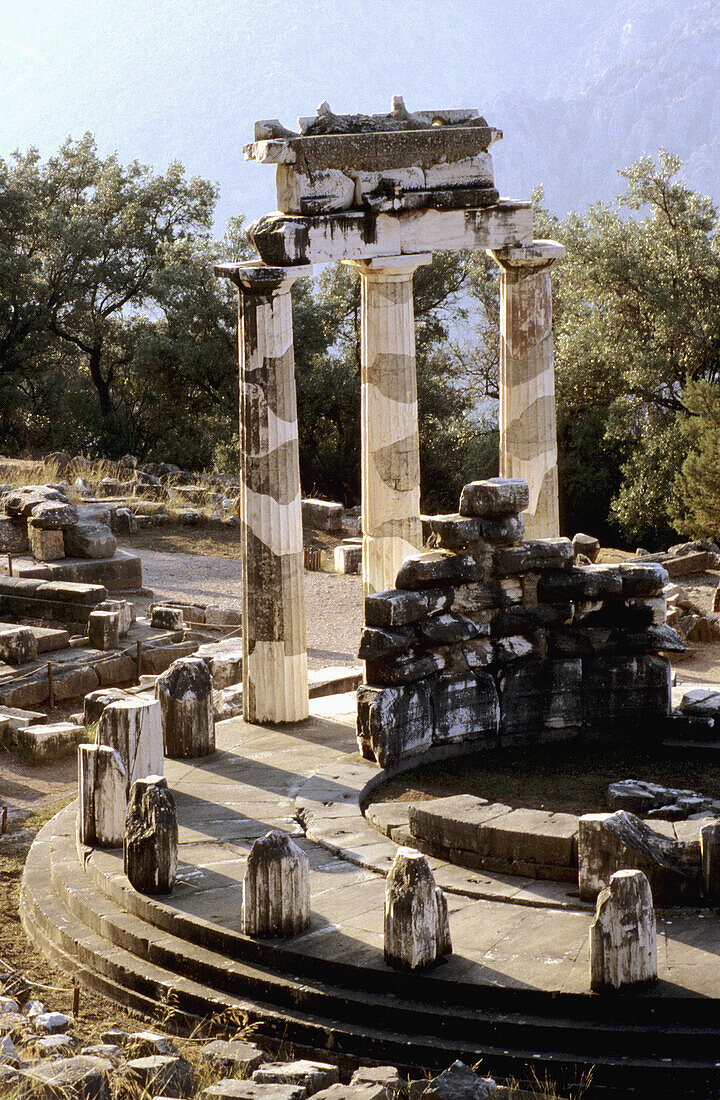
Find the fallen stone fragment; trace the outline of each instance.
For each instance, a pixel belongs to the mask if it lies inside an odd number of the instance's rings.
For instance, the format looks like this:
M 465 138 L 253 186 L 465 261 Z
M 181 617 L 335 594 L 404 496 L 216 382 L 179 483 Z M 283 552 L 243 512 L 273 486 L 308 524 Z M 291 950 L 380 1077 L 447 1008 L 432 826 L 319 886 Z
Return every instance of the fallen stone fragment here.
M 232 1070 L 237 1076 L 249 1074 L 265 1061 L 265 1055 L 254 1044 L 241 1040 L 226 1040 L 218 1039 L 207 1043 L 200 1049 L 201 1057 L 210 1064 L 226 1070 Z
M 395 1066 L 363 1066 L 356 1070 L 351 1077 L 350 1084 L 362 1086 L 382 1086 L 385 1090 L 387 1100 L 397 1095 L 403 1087 L 403 1082 Z
M 449 610 L 452 604 L 454 594 L 451 588 L 426 591 L 399 591 L 395 589 L 366 596 L 364 602 L 364 616 L 366 625 L 384 628 L 393 628 L 417 622 L 436 612 Z
M 151 894 L 171 894 L 175 881 L 177 868 L 178 834 L 177 814 L 174 800 L 164 777 L 156 775 L 149 775 L 134 782 L 130 794 L 126 816 L 123 848 L 124 870 L 132 886 L 138 891 Z
M 540 572 L 563 569 L 571 565 L 573 558 L 572 543 L 566 538 L 530 540 L 514 547 L 499 547 L 495 549 L 493 556 L 494 569 L 499 576 L 507 576 L 535 572 Z
M 285 937 L 299 934 L 306 930 L 310 919 L 309 863 L 306 854 L 284 833 L 273 831 L 255 841 L 248 857 L 243 883 L 242 927 L 245 935 L 261 937 Z
M 0 996 L 0 1015 L 20 1013 L 20 1007 L 17 1001 L 13 998 L 4 996 Z
M 306 1093 L 303 1086 L 283 1084 L 268 1085 L 249 1080 L 241 1080 L 226 1078 L 204 1089 L 201 1094 L 202 1097 L 219 1097 L 231 1100 L 304 1100 Z
M 619 989 L 655 981 L 657 976 L 656 923 L 650 884 L 641 870 L 621 870 L 612 875 L 608 885 L 598 894 L 595 917 L 590 927 L 590 987 L 595 992 Z
M 307 1060 L 298 1060 L 287 1062 L 268 1062 L 261 1066 L 252 1073 L 252 1080 L 264 1084 L 295 1084 L 304 1086 L 307 1096 L 313 1095 L 321 1090 L 329 1087 L 339 1081 L 339 1071 L 337 1065 Z
M 187 657 L 173 663 L 168 670 L 158 677 L 155 688 L 161 711 L 165 755 L 175 758 L 192 758 L 206 756 L 215 751 L 215 736 L 213 702 L 213 679 L 205 661 L 200 657 Z
M 456 1060 L 448 1069 L 430 1081 L 422 1095 L 429 1100 L 483 1100 L 494 1093 L 497 1088 L 496 1082 L 490 1077 L 481 1077 L 461 1061 Z
M 75 557 L 87 559 L 105 559 L 113 557 L 117 549 L 117 541 L 110 528 L 103 524 L 87 522 L 82 522 L 64 529 L 65 551 L 68 557 Z
M 99 1043 L 82 1048 L 80 1052 L 81 1055 L 104 1058 L 116 1064 L 121 1060 L 122 1055 L 122 1051 L 120 1046 L 114 1044 L 104 1043 Z
M 357 695 L 357 735 L 360 752 L 368 759 L 375 759 L 383 769 L 422 752 L 432 744 L 434 724 L 429 685 L 426 681 L 401 687 L 376 687 L 368 685 L 360 685 Z
M 33 507 L 31 513 L 31 521 L 34 528 L 57 531 L 74 524 L 78 522 L 78 512 L 74 505 L 68 502 L 56 501 L 45 501 Z
M 346 1085 L 339 1082 L 315 1094 L 315 1100 L 387 1100 L 388 1095 L 384 1085 L 372 1083 L 361 1083 Z
M 173 1056 L 178 1055 L 178 1049 L 173 1039 L 166 1035 L 149 1031 L 142 1031 L 128 1034 L 124 1037 L 123 1046 L 126 1052 L 130 1052 L 135 1057 L 141 1057 L 155 1055 L 164 1055 Z
M 50 1012 L 36 1016 L 33 1020 L 33 1025 L 36 1031 L 48 1034 L 53 1034 L 64 1033 L 72 1023 L 71 1017 L 59 1012 Z
M 40 1063 L 20 1072 L 18 1096 L 20 1100 L 88 1100 L 110 1100 L 110 1075 L 113 1070 L 113 1064 L 107 1059 L 79 1055 L 74 1057 Z
M 132 1059 L 123 1065 L 121 1072 L 128 1086 L 128 1092 L 132 1095 L 132 1090 L 145 1090 L 144 1095 L 162 1094 L 168 1097 L 189 1097 L 193 1095 L 196 1087 L 196 1078 L 191 1066 L 179 1056 L 165 1055 L 153 1055 L 147 1057 Z
M 195 655 L 205 661 L 210 671 L 214 689 L 219 690 L 242 682 L 242 638 L 234 637 L 219 642 L 209 643 L 199 646 Z
M 632 814 L 622 809 L 611 814 L 590 814 L 579 817 L 578 828 L 579 891 L 582 900 L 594 900 L 616 871 L 627 869 L 643 871 L 649 881 L 653 896 L 658 902 L 676 904 L 682 901 L 696 901 L 701 893 L 700 863 L 696 856 L 677 841 L 668 838 L 653 830 Z
M 452 952 L 446 899 L 441 889 L 436 886 L 425 856 L 411 848 L 398 848 L 386 880 L 384 930 L 385 963 L 399 969 L 415 969 L 429 966 L 442 957 Z
M 52 1058 L 69 1056 L 74 1052 L 78 1045 L 76 1040 L 71 1036 L 64 1034 L 58 1034 L 40 1037 L 34 1040 L 33 1045 L 34 1052 L 41 1058 Z
M 358 658 L 365 660 L 370 660 L 402 653 L 413 645 L 415 641 L 415 636 L 411 631 L 399 629 L 393 630 L 384 630 L 377 627 L 363 626 L 361 634 L 361 639 L 358 652 Z

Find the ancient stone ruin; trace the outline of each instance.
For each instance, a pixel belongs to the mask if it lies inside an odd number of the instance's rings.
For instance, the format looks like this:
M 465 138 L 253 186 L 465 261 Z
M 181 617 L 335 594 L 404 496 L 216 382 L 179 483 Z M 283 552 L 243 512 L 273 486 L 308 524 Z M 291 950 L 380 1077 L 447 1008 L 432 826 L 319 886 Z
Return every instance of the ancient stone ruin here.
M 406 558 L 398 572 L 393 589 L 367 596 L 360 654 L 366 661 L 366 682 L 358 691 L 358 741 L 362 754 L 386 767 L 433 751 L 474 749 L 572 737 L 583 731 L 594 736 L 616 736 L 626 726 L 638 737 L 670 712 L 670 665 L 663 653 L 672 643 L 672 631 L 663 625 L 665 571 L 656 564 L 574 566 L 572 545 L 568 539 L 524 540 L 520 511 L 528 501 L 528 487 L 520 480 L 493 479 L 464 487 L 457 515 L 431 517 L 429 523 L 436 549 Z
M 312 274 L 312 264 L 341 260 L 360 273 L 362 289 L 361 335 L 363 584 L 366 595 L 389 590 L 404 559 L 423 548 L 419 506 L 420 475 L 412 279 L 414 271 L 440 250 L 487 249 L 501 267 L 500 471 L 506 477 L 521 477 L 530 485 L 525 518 L 531 538 L 559 535 L 556 438 L 549 268 L 565 249 L 552 241 L 533 241 L 531 203 L 500 199 L 494 184 L 490 145 L 503 136 L 473 110 L 408 112 L 397 96 L 388 115 L 337 116 L 323 103 L 314 119 L 300 119 L 300 132 L 292 132 L 275 120 L 256 123 L 255 142 L 244 149 L 246 158 L 277 166 L 277 211 L 252 223 L 247 232 L 261 262 L 217 265 L 215 273 L 237 284 L 240 304 L 241 448 L 241 493 L 244 635 L 244 717 L 255 722 L 299 721 L 308 715 L 300 491 L 290 289 L 295 279 Z

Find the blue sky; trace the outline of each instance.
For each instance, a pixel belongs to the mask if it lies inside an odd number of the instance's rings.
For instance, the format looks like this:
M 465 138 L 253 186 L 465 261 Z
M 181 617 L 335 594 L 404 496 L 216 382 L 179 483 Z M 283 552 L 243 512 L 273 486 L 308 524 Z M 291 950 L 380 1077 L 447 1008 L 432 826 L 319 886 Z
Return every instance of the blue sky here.
M 402 94 L 410 108 L 479 107 L 493 95 L 524 89 L 542 73 L 542 50 L 537 49 L 538 20 L 559 18 L 571 8 L 567 0 L 344 0 L 91 0 L 0 0 L 0 157 L 35 144 L 46 157 L 67 137 L 93 131 L 102 153 L 117 151 L 122 161 L 136 158 L 161 170 L 173 159 L 221 186 L 217 228 L 221 232 L 230 213 L 244 212 L 251 218 L 274 208 L 274 170 L 243 161 L 242 145 L 251 139 L 256 118 L 279 117 L 289 125 L 327 99 L 335 111 L 376 111 L 388 108 L 392 94 Z

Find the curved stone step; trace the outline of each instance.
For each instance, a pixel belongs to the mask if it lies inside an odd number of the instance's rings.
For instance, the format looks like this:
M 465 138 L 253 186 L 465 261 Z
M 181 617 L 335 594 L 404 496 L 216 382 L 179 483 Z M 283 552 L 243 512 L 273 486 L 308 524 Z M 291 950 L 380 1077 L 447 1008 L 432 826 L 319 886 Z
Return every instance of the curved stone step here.
M 202 949 L 196 961 L 212 980 L 207 984 L 187 975 L 188 941 L 166 933 L 119 908 L 87 879 L 75 855 L 70 830 L 56 837 L 55 851 L 50 832 L 40 836 L 29 857 L 23 889 L 23 916 L 30 934 L 66 970 L 74 973 L 79 962 L 83 983 L 137 1011 L 157 1017 L 174 1000 L 186 1020 L 231 1009 L 263 1021 L 263 1032 L 295 1039 L 318 1050 L 337 1049 L 405 1064 L 443 1065 L 454 1055 L 473 1061 L 482 1056 L 495 1073 L 526 1076 L 528 1063 L 557 1068 L 558 1078 L 568 1066 L 586 1068 L 595 1064 L 595 1081 L 610 1083 L 621 1074 L 625 1089 L 631 1079 L 664 1087 L 670 1078 L 705 1089 L 718 1082 L 714 1061 L 689 1061 L 688 1041 L 711 1046 L 718 1034 L 713 1029 L 672 1031 L 631 1028 L 630 1041 L 621 1043 L 635 1053 L 617 1065 L 622 1036 L 628 1037 L 628 1028 L 608 1027 L 597 1019 L 591 1029 L 557 1012 L 542 1018 L 515 1013 L 461 1012 L 457 1006 L 412 1004 L 395 997 L 383 998 L 316 982 L 313 988 L 289 974 L 268 975 L 238 960 Z M 225 968 L 233 981 L 249 984 L 252 996 L 246 998 L 214 986 Z M 659 1063 L 651 1057 L 659 1049 L 682 1052 L 682 1061 Z M 474 1024 L 476 1038 L 472 1046 L 457 1031 Z M 357 1009 L 374 1020 L 372 1029 L 357 1022 Z M 593 1036 L 597 1040 L 594 1051 L 579 1052 Z M 322 1004 L 323 1016 L 313 1015 L 309 1009 Z M 294 1011 L 276 1002 L 285 1000 L 296 1003 Z M 550 1034 L 563 1042 L 547 1045 Z M 383 1018 L 392 1030 L 380 1030 Z M 405 1023 L 404 1034 L 397 1034 L 400 1022 Z

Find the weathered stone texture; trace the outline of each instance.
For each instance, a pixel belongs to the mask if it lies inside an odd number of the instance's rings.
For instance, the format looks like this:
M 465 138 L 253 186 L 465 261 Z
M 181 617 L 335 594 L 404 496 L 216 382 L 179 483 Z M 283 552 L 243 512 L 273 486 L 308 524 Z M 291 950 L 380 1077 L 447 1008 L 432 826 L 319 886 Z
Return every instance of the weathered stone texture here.
M 164 776 L 150 774 L 135 781 L 132 786 L 128 800 L 123 847 L 124 870 L 132 886 L 140 892 L 152 894 L 167 894 L 172 892 L 177 870 L 178 846 L 178 827 L 175 803 Z
M 388 964 L 397 968 L 410 970 L 429 966 L 440 958 L 452 952 L 447 906 L 443 892 L 436 886 L 426 858 L 414 849 L 399 848 L 396 854 L 386 880 L 384 929 L 385 959 Z
M 213 703 L 213 679 L 205 661 L 200 657 L 188 657 L 177 661 L 157 679 L 155 690 L 161 709 L 165 755 L 176 758 L 206 756 L 215 751 L 215 737 Z
M 78 830 L 81 843 L 101 847 L 120 847 L 123 842 L 127 801 L 125 768 L 118 752 L 106 745 L 83 744 L 78 747 Z
M 619 810 L 613 813 L 586 814 L 579 819 L 578 844 L 579 890 L 582 900 L 594 900 L 616 871 L 624 869 L 642 870 L 650 883 L 653 896 L 658 903 L 678 903 L 682 898 L 690 903 L 698 899 L 701 890 L 700 867 L 696 853 L 677 841 L 662 835 L 625 810 Z
M 97 744 L 106 745 L 117 750 L 125 767 L 128 796 L 135 781 L 149 775 L 163 775 L 163 747 L 161 707 L 159 702 L 135 697 L 110 703 L 100 715 L 97 739 Z
M 299 934 L 306 930 L 310 919 L 309 865 L 306 854 L 285 834 L 276 831 L 256 840 L 249 854 L 243 884 L 242 928 L 246 935 L 261 937 L 286 937 Z
M 598 896 L 595 917 L 589 931 L 590 953 L 590 986 L 593 991 L 617 990 L 655 981 L 657 977 L 656 923 L 651 889 L 647 877 L 640 870 L 621 870 L 612 875 L 608 884 Z

